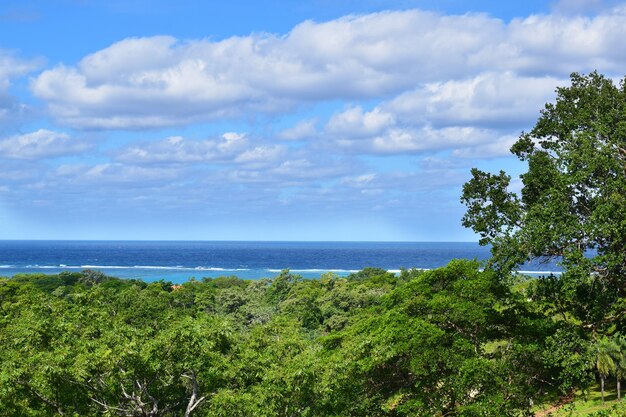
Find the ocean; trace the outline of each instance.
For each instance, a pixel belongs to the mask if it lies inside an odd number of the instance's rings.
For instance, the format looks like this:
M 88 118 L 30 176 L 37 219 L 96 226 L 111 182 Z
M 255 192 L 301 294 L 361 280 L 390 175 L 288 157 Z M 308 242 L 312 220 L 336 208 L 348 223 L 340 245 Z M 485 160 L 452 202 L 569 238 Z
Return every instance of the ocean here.
M 490 255 L 489 248 L 480 246 L 474 242 L 263 242 L 219 241 L 6 241 L 0 241 L 0 276 L 10 277 L 20 273 L 53 273 L 94 269 L 116 277 L 141 279 L 147 281 L 163 280 L 180 283 L 193 278 L 213 277 L 234 275 L 246 279 L 257 279 L 276 276 L 284 268 L 308 278 L 316 278 L 328 271 L 343 277 L 366 267 L 376 267 L 396 272 L 403 268 L 431 269 L 446 265 L 451 259 L 460 258 L 486 260 Z M 534 275 L 541 275 L 560 271 L 555 262 L 523 265 L 522 272 Z

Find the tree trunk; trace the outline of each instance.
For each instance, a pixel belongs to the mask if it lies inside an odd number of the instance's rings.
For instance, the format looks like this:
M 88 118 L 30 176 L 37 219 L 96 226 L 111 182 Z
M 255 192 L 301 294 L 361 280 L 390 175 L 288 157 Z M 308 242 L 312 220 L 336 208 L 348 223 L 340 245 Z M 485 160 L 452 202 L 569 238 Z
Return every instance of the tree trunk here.
M 621 382 L 619 377 L 617 377 L 617 391 L 618 401 L 621 401 Z
M 603 375 L 601 375 L 601 390 L 602 402 L 603 406 L 605 404 L 604 387 L 604 379 L 605 379 Z
M 191 380 L 192 386 L 192 394 L 187 406 L 184 417 L 190 417 L 191 413 L 206 399 L 207 396 L 199 397 L 199 389 L 195 373 L 194 371 L 191 371 L 187 374 L 183 374 L 182 376 L 187 378 Z

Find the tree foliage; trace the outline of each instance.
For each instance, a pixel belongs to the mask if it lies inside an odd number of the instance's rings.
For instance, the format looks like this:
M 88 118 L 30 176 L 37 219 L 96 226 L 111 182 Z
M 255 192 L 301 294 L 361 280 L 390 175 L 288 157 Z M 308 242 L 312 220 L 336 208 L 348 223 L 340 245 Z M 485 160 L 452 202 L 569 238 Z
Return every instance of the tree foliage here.
M 550 319 L 534 313 L 525 297 L 513 294 L 491 271 L 481 272 L 476 262 L 457 261 L 442 269 L 430 271 L 404 271 L 399 277 L 382 270 L 368 269 L 345 279 L 329 273 L 317 280 L 305 280 L 286 271 L 274 279 L 251 281 L 227 278 L 190 281 L 178 287 L 163 282 L 150 284 L 104 277 L 91 281 L 91 271 L 68 278 L 57 276 L 21 276 L 16 279 L 0 279 L 0 414 L 10 416 L 89 415 L 134 416 L 346 416 L 518 415 L 525 411 L 538 390 L 550 388 L 544 383 L 547 364 L 541 361 L 544 335 L 555 332 Z
M 606 314 L 606 308 L 625 295 L 626 273 L 626 149 L 626 85 L 623 80 L 618 87 L 609 79 L 595 72 L 588 75 L 571 74 L 571 86 L 558 88 L 555 102 L 546 104 L 534 128 L 521 136 L 510 150 L 529 167 L 521 177 L 522 188 L 519 194 L 510 191 L 511 177 L 502 171 L 496 175 L 472 169 L 472 179 L 464 186 L 461 200 L 469 207 L 462 223 L 481 235 L 481 244 L 491 244 L 493 256 L 490 266 L 509 272 L 528 260 L 549 257 L 560 257 L 566 272 L 559 282 L 561 295 L 579 305 L 571 305 L 571 312 L 579 319 L 592 326 L 599 327 L 606 326 L 605 319 L 616 320 L 620 312 L 614 317 Z

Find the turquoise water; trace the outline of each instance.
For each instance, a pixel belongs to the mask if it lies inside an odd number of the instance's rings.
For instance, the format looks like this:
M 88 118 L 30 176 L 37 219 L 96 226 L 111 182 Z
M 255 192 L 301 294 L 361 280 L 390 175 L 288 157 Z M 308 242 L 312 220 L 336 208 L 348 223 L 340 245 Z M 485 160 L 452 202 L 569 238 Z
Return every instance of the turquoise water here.
M 344 276 L 369 266 L 395 271 L 405 268 L 429 269 L 444 266 L 452 259 L 459 258 L 485 260 L 489 257 L 489 249 L 472 242 L 243 242 L 121 241 L 0 241 L 0 276 L 12 276 L 19 273 L 56 273 L 67 270 L 95 269 L 117 277 L 142 279 L 147 281 L 164 280 L 175 282 L 183 282 L 191 278 L 215 277 L 233 274 L 242 278 L 255 279 L 274 276 L 284 269 L 288 269 L 307 278 L 314 278 L 325 272 L 332 272 Z M 527 264 L 521 269 L 537 274 L 542 274 L 560 270 L 555 262 Z

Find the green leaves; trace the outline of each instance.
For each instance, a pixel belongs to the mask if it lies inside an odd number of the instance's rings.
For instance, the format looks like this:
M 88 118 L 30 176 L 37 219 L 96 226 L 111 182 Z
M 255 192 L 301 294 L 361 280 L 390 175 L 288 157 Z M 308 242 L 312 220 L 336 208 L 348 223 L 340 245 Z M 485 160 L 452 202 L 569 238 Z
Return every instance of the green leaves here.
M 481 244 L 492 244 L 493 258 L 489 265 L 505 272 L 515 269 L 522 263 L 530 259 L 561 257 L 564 266 L 570 272 L 560 278 L 566 282 L 561 288 L 569 288 L 580 294 L 585 293 L 590 274 L 597 277 L 602 300 L 607 308 L 619 297 L 623 297 L 626 280 L 626 174 L 626 91 L 624 82 L 618 87 L 609 79 L 595 72 L 588 75 L 571 74 L 571 86 L 557 89 L 556 103 L 547 103 L 535 126 L 530 132 L 522 134 L 511 150 L 519 159 L 528 163 L 528 171 L 521 176 L 523 186 L 519 197 L 509 190 L 510 179 L 502 170 L 497 176 L 472 169 L 472 178 L 464 187 L 461 199 L 468 208 L 462 223 L 481 235 Z M 600 299 L 589 293 L 586 301 L 582 299 L 573 300 L 570 310 L 579 319 L 595 328 L 606 325 L 596 313 L 590 314 Z M 585 302 L 589 303 L 589 308 L 580 308 Z
M 405 270 L 400 277 L 372 267 L 344 279 L 330 274 L 319 280 L 304 280 L 285 271 L 275 283 L 271 280 L 247 281 L 231 278 L 187 282 L 180 287 L 111 280 L 70 280 L 53 289 L 32 284 L 32 277 L 0 283 L 0 344 L 0 402 L 4 414 L 11 416 L 86 415 L 135 416 L 301 416 L 383 416 L 484 415 L 513 416 L 525 411 L 539 389 L 546 389 L 543 338 L 554 331 L 550 319 L 536 315 L 524 298 L 513 293 L 492 270 L 480 271 L 478 262 L 458 260 L 441 269 L 429 271 Z
M 443 268 L 422 273 L 389 293 L 380 305 L 374 306 L 355 317 L 353 322 L 340 332 L 329 337 L 325 345 L 329 366 L 324 377 L 331 393 L 328 401 L 332 409 L 344 410 L 344 415 L 375 416 L 492 415 L 515 415 L 528 406 L 528 397 L 538 386 L 533 377 L 543 373 L 542 364 L 525 360 L 520 348 L 512 348 L 529 342 L 536 343 L 546 336 L 542 333 L 535 334 L 521 318 L 525 308 L 522 301 L 518 301 L 491 271 L 479 271 L 477 262 L 458 260 Z M 535 356 L 542 348 L 536 347 L 528 357 Z
M 614 373 L 617 367 L 615 359 L 620 350 L 620 348 L 618 344 L 606 337 L 603 337 L 596 342 L 594 348 L 596 368 L 600 375 L 605 378 Z
M 462 221 L 465 227 L 472 227 L 481 237 L 480 244 L 484 245 L 514 231 L 520 219 L 520 209 L 517 196 L 508 190 L 511 178 L 502 171 L 497 175 L 486 173 L 474 168 L 471 172 L 473 178 L 463 186 L 463 193 L 460 200 L 469 207 Z

